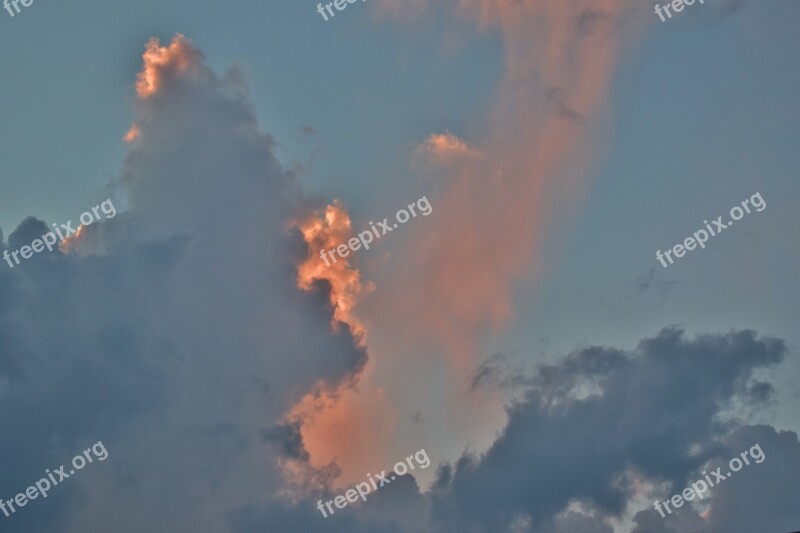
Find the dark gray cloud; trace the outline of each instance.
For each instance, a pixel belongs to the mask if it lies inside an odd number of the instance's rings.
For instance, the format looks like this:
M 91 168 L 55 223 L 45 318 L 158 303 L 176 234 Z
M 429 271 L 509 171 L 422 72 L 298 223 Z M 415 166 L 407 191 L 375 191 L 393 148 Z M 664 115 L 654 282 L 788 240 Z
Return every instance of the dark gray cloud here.
M 293 459 L 308 461 L 310 457 L 303 443 L 301 431 L 301 422 L 295 422 L 289 423 L 285 422 L 276 425 L 267 430 L 262 430 L 262 434 L 265 440 L 270 443 L 277 446 L 282 456 Z
M 421 493 L 413 476 L 408 473 L 367 496 L 367 501 L 355 503 L 324 518 L 317 508 L 317 502 L 332 499 L 346 490 L 322 493 L 301 500 L 293 504 L 274 502 L 260 507 L 248 506 L 233 512 L 230 517 L 234 533 L 250 533 L 268 531 L 292 531 L 337 533 L 399 533 L 412 532 L 423 533 L 440 530 L 429 522 L 430 503 Z
M 178 363 L 178 349 L 170 335 L 145 313 L 147 299 L 157 297 L 158 282 L 185 248 L 180 239 L 130 244 L 124 254 L 81 258 L 57 252 L 38 254 L 13 269 L 0 269 L 0 399 L 5 407 L 0 413 L 4 436 L 0 444 L 0 498 L 9 499 L 45 475 L 45 469 L 57 467 L 100 439 L 112 449 L 124 427 L 157 407 L 166 405 L 174 399 L 172 373 Z M 59 520 L 80 497 L 80 477 L 54 489 L 48 499 L 34 501 L 3 522 L 3 531 L 48 531 L 48 524 Z M 48 225 L 29 217 L 8 237 L 12 248 L 43 234 Z
M 685 505 L 664 519 L 652 509 L 640 512 L 636 515 L 637 526 L 633 533 L 680 533 L 688 531 L 697 533 L 770 531 L 787 532 L 794 530 L 800 525 L 800 508 L 797 497 L 800 492 L 800 444 L 797 433 L 790 431 L 778 431 L 769 425 L 742 426 L 723 440 L 724 447 L 719 454 L 694 475 L 695 480 L 703 478 L 702 471 L 711 471 L 718 467 L 722 467 L 721 473 L 726 473 L 730 459 L 758 444 L 765 458 L 760 464 L 753 461 L 724 481 L 709 490 L 711 498 L 706 518 L 701 517 L 696 509 Z M 663 495 L 665 500 L 671 494 Z
M 556 519 L 553 528 L 554 533 L 614 533 L 611 526 L 593 517 L 580 513 L 569 511 L 559 515 Z
M 524 400 L 509 407 L 509 422 L 503 433 L 483 457 L 465 456 L 454 466 L 442 469 L 434 492 L 434 514 L 445 531 L 503 531 L 516 527 L 534 531 L 551 531 L 568 518 L 568 505 L 578 503 L 588 509 L 589 530 L 605 530 L 602 518 L 623 515 L 635 493 L 632 484 L 624 482 L 629 473 L 679 489 L 685 487 L 705 463 L 727 451 L 726 439 L 736 424 L 718 419 L 718 414 L 734 400 L 750 399 L 754 370 L 781 362 L 787 348 L 777 339 L 759 338 L 750 330 L 721 335 L 705 335 L 689 340 L 680 329 L 668 328 L 654 338 L 643 340 L 634 354 L 615 349 L 594 347 L 580 351 L 555 364 L 542 366 L 533 378 L 534 385 Z M 797 510 L 785 505 L 782 513 L 800 518 Z M 772 492 L 769 486 L 759 485 L 761 491 Z M 751 509 L 755 516 L 766 511 Z

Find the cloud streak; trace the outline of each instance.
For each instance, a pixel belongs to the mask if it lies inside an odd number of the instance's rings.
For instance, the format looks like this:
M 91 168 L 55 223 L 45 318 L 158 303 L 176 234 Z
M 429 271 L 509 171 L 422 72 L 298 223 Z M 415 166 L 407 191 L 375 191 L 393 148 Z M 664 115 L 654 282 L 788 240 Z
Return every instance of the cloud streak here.
M 505 43 L 505 73 L 489 116 L 488 136 L 479 142 L 481 160 L 459 165 L 465 157 L 479 152 L 448 132 L 431 135 L 419 149 L 438 157 L 439 164 L 450 167 L 451 173 L 436 193 L 437 218 L 415 232 L 408 250 L 399 255 L 410 257 L 401 267 L 407 274 L 398 276 L 389 292 L 408 293 L 397 308 L 418 336 L 436 341 L 452 361 L 471 362 L 477 357 L 480 336 L 508 324 L 512 316 L 512 286 L 527 279 L 542 265 L 538 254 L 546 228 L 571 208 L 590 178 L 596 140 L 587 125 L 599 119 L 621 43 L 619 25 L 630 3 L 624 0 L 562 2 L 553 0 L 537 2 L 510 2 L 495 0 L 460 0 L 458 9 L 487 29 L 498 29 Z

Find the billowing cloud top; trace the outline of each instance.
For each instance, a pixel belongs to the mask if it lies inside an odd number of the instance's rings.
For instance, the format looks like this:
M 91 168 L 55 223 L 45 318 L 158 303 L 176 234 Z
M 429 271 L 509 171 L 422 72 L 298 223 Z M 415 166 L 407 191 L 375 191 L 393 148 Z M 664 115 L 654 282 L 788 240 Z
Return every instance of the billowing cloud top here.
M 152 38 L 148 41 L 143 57 L 143 67 L 137 78 L 136 87 L 137 94 L 140 99 L 145 99 L 150 97 L 162 90 L 162 86 L 169 78 L 181 75 L 192 69 L 196 69 L 200 66 L 202 55 L 184 35 L 178 34 L 168 46 L 161 46 L 158 39 Z

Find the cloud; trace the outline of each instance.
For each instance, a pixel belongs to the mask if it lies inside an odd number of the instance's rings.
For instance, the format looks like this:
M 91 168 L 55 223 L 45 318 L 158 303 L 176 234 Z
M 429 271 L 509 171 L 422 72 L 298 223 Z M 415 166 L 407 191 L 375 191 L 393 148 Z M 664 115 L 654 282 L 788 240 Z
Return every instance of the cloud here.
M 465 160 L 482 157 L 480 151 L 476 148 L 469 146 L 467 142 L 446 131 L 441 134 L 431 134 L 425 142 L 417 147 L 416 151 L 418 155 L 428 158 L 434 162 L 441 164 L 446 164 L 453 163 L 460 160 Z
M 397 418 L 403 421 L 428 402 L 445 405 L 437 413 L 426 413 L 424 429 L 435 433 L 445 449 L 458 449 L 465 440 L 486 447 L 503 424 L 502 393 L 495 387 L 471 387 L 464 369 L 472 368 L 486 337 L 507 327 L 513 316 L 513 295 L 518 285 L 536 278 L 541 260 L 541 244 L 548 226 L 567 216 L 587 182 L 599 138 L 597 129 L 623 34 L 622 18 L 631 1 L 625 0 L 562 2 L 513 2 L 465 0 L 447 5 L 486 29 L 498 32 L 503 38 L 505 71 L 486 119 L 487 131 L 475 140 L 455 136 L 445 123 L 421 140 L 414 153 L 447 179 L 428 180 L 433 189 L 429 196 L 436 211 L 424 223 L 404 229 L 405 237 L 392 243 L 380 273 L 380 281 L 371 292 L 356 289 L 358 305 L 345 305 L 368 326 L 370 361 L 359 376 L 358 387 L 314 389 L 301 403 L 309 407 L 322 397 L 330 409 L 304 410 L 313 414 L 303 418 L 302 430 L 312 464 L 322 467 L 333 462 L 352 478 L 363 474 L 368 457 L 381 455 L 340 437 L 340 433 L 364 434 L 364 420 L 383 420 L 376 434 L 383 440 L 393 429 L 388 422 L 396 404 L 409 409 Z M 317 257 L 321 248 L 345 241 L 351 229 L 330 224 L 328 214 L 317 213 L 304 231 L 310 252 L 301 268 L 301 281 L 326 268 Z M 408 390 L 401 378 L 379 381 L 369 376 L 406 376 L 443 371 L 439 365 L 449 366 L 440 391 L 417 394 Z M 350 265 L 342 264 L 328 274 L 337 294 L 345 294 L 348 283 L 363 282 Z M 395 15 L 414 17 L 429 4 L 423 1 L 386 3 Z M 336 214 L 341 208 L 333 201 L 325 210 Z M 352 411 L 335 404 L 354 406 Z
M 148 41 L 136 87 L 135 140 L 113 185 L 118 216 L 90 225 L 80 239 L 80 254 L 71 247 L 35 256 L 15 269 L 0 269 L 0 399 L 7 407 L 0 415 L 6 437 L 0 445 L 0 496 L 9 498 L 98 439 L 106 443 L 110 458 L 70 479 L 43 503 L 38 501 L 3 522 L 4 531 L 224 531 L 231 528 L 225 515 L 250 501 L 265 503 L 281 496 L 280 458 L 301 445 L 290 431 L 269 433 L 291 406 L 320 384 L 335 389 L 362 371 L 368 356 L 349 327 L 330 328 L 335 314 L 332 283 L 326 279 L 298 289 L 296 268 L 308 254 L 302 234 L 289 223 L 315 203 L 273 156 L 274 141 L 260 129 L 239 73 L 216 74 L 204 64 L 202 52 L 180 34 L 164 47 L 155 39 Z M 12 248 L 29 242 L 49 226 L 29 217 L 8 237 Z
M 451 134 L 452 126 L 443 122 L 422 138 L 415 152 L 438 164 L 432 169 L 444 179 L 425 180 L 426 193 L 435 209 L 423 222 L 404 229 L 404 239 L 395 240 L 378 276 L 376 290 L 365 298 L 361 308 L 370 321 L 370 352 L 380 375 L 403 376 L 408 380 L 419 374 L 441 375 L 442 385 L 435 391 L 410 391 L 400 379 L 386 385 L 387 395 L 410 412 L 400 420 L 426 405 L 442 406 L 426 412 L 424 429 L 435 435 L 443 450 L 459 450 L 465 441 L 484 450 L 504 424 L 503 395 L 496 387 L 472 387 L 469 372 L 485 349 L 485 343 L 513 323 L 514 297 L 537 280 L 547 256 L 543 246 L 548 230 L 570 218 L 592 176 L 596 152 L 602 146 L 605 103 L 620 50 L 630 29 L 625 23 L 630 0 L 509 2 L 496 0 L 463 0 L 443 5 L 428 3 L 429 9 L 457 11 L 462 20 L 473 21 L 490 37 L 502 40 L 504 69 L 489 109 L 476 111 L 485 129 L 466 138 Z M 411 4 L 398 1 L 395 10 Z
M 365 472 L 382 462 L 393 440 L 398 413 L 396 409 L 387 399 L 382 388 L 359 375 L 335 389 L 319 387 L 311 391 L 287 412 L 285 419 L 288 423 L 297 425 L 300 429 L 304 445 L 310 454 L 299 464 L 291 464 L 287 477 L 289 484 L 313 485 L 318 477 L 316 470 L 329 471 L 334 468 L 337 472 L 336 479 L 326 477 L 327 483 L 325 487 L 342 487 L 361 480 Z M 308 471 L 311 480 L 298 478 L 297 471 Z
M 279 446 L 283 455 L 293 459 L 304 460 L 308 460 L 309 456 L 304 446 L 299 423 L 288 423 L 286 424 L 279 424 L 268 430 L 263 430 L 262 433 L 266 441 L 270 442 Z
M 143 67 L 137 78 L 136 87 L 137 94 L 140 99 L 147 99 L 161 91 L 164 84 L 177 77 L 183 75 L 190 69 L 198 69 L 203 58 L 202 54 L 194 47 L 192 43 L 181 34 L 178 34 L 168 46 L 161 46 L 157 38 L 152 38 L 148 41 L 143 58 Z
M 288 426 L 296 428 L 304 446 L 305 456 L 288 455 L 282 459 L 284 475 L 288 485 L 300 490 L 310 487 L 321 489 L 334 485 L 343 486 L 362 476 L 367 464 L 379 464 L 391 440 L 397 415 L 381 388 L 362 378 L 371 371 L 366 363 L 336 387 L 324 382 L 318 383 L 284 415 L 282 422 L 272 431 Z M 332 325 L 335 332 L 344 326 L 362 350 L 367 353 L 367 329 L 353 311 L 363 297 L 374 289 L 374 283 L 362 283 L 360 271 L 346 258 L 339 257 L 336 261 L 322 259 L 320 252 L 331 250 L 353 238 L 354 234 L 349 214 L 337 199 L 329 205 L 299 217 L 290 224 L 298 228 L 308 249 L 307 257 L 298 265 L 297 283 L 299 288 L 306 291 L 320 284 L 329 287 L 330 303 L 333 310 Z
M 702 471 L 711 471 L 722 465 L 724 474 L 730 459 L 758 444 L 766 458 L 759 464 L 752 461 L 723 483 L 709 489 L 711 498 L 708 508 L 701 510 L 694 506 L 687 505 L 663 519 L 654 510 L 642 511 L 636 515 L 636 527 L 632 533 L 678 533 L 689 530 L 699 533 L 710 533 L 720 531 L 740 532 L 765 531 L 777 531 L 788 532 L 794 530 L 800 522 L 800 512 L 796 504 L 796 495 L 800 489 L 800 443 L 797 433 L 790 431 L 779 431 L 768 425 L 742 426 L 723 440 L 724 448 L 720 454 L 703 467 Z M 698 472 L 694 479 L 703 479 Z M 665 493 L 663 500 L 672 495 Z
M 307 531 L 609 531 L 609 521 L 624 516 L 647 528 L 650 514 L 632 515 L 637 498 L 671 493 L 692 481 L 703 467 L 758 439 L 769 459 L 718 488 L 708 514 L 688 512 L 654 528 L 678 523 L 733 531 L 759 523 L 781 526 L 799 518 L 790 496 L 797 493 L 798 435 L 766 426 L 744 426 L 721 415 L 730 405 L 758 406 L 771 398 L 772 385 L 753 377 L 760 368 L 780 363 L 787 351 L 784 342 L 745 331 L 687 339 L 681 330 L 669 327 L 631 352 L 609 347 L 586 348 L 518 380 L 494 360 L 472 378 L 473 390 L 493 383 L 525 390 L 508 408 L 509 423 L 484 455 L 468 454 L 440 468 L 431 493 L 422 494 L 415 478 L 407 475 L 359 507 L 324 520 L 316 510 L 316 498 L 329 497 L 342 463 L 353 473 L 354 460 L 391 447 L 394 413 L 380 386 L 362 386 L 369 374 L 368 338 L 373 329 L 353 311 L 370 289 L 355 264 L 320 269 L 319 250 L 350 233 L 350 214 L 337 202 L 322 207 L 273 156 L 274 140 L 259 127 L 239 74 L 217 75 L 204 64 L 201 51 L 179 35 L 166 46 L 149 41 L 137 85 L 135 137 L 115 185 L 126 211 L 86 229 L 78 254 L 71 247 L 36 256 L 17 269 L 0 269 L 0 398 L 5 406 L 0 421 L 8 435 L 0 445 L 0 496 L 10 497 L 99 438 L 108 445 L 110 460 L 93 466 L 48 499 L 3 523 L 8 531 L 182 531 L 247 533 L 272 529 Z M 618 43 L 611 33 L 625 2 L 608 0 L 594 13 L 586 1 L 522 3 L 462 0 L 461 7 L 485 25 L 500 27 L 507 45 L 507 68 L 479 163 L 454 169 L 453 180 L 439 189 L 437 207 L 415 249 L 397 263 L 402 274 L 388 284 L 389 295 L 399 296 L 389 325 L 403 324 L 401 343 L 379 355 L 397 360 L 422 338 L 455 362 L 472 361 L 485 330 L 502 327 L 510 319 L 513 284 L 532 269 L 544 227 L 557 210 L 543 202 L 554 190 L 571 200 L 587 175 L 563 185 L 560 179 L 591 163 L 592 131 L 610 78 Z M 30 216 L 8 238 L 12 247 L 30 242 L 49 225 Z M 458 155 L 470 152 L 470 143 L 445 133 L 434 148 Z M 294 492 L 286 474 L 297 474 L 303 489 Z M 585 125 L 564 119 L 565 110 L 585 118 Z M 472 404 L 464 401 L 459 412 L 472 418 Z M 558 86 L 556 105 L 546 95 Z
M 122 139 L 127 143 L 131 143 L 138 139 L 141 133 L 136 125 L 134 123 Z
M 451 175 L 438 186 L 431 200 L 438 212 L 422 227 L 412 228 L 407 248 L 398 252 L 397 275 L 377 290 L 394 295 L 383 300 L 415 333 L 407 337 L 437 343 L 437 354 L 445 353 L 456 368 L 473 363 L 479 351 L 480 338 L 507 325 L 512 316 L 512 286 L 535 278 L 541 260 L 540 247 L 548 225 L 568 214 L 589 179 L 595 148 L 602 139 L 592 126 L 599 122 L 623 36 L 621 21 L 632 3 L 626 0 L 564 2 L 555 0 L 536 2 L 509 2 L 494 0 L 460 0 L 457 9 L 487 29 L 499 30 L 504 42 L 505 72 L 489 115 L 486 137 L 475 143 L 446 133 L 430 135 L 418 150 L 440 158 L 461 158 L 479 153 L 472 145 L 480 145 L 481 160 L 451 167 Z
M 334 200 L 332 204 L 309 214 L 296 221 L 292 222 L 292 226 L 298 227 L 308 248 L 308 256 L 298 267 L 298 288 L 308 291 L 318 281 L 327 281 L 330 285 L 331 304 L 334 310 L 334 320 L 346 324 L 363 345 L 364 341 L 365 328 L 352 311 L 360 299 L 374 288 L 371 284 L 362 283 L 359 270 L 353 267 L 347 258 L 322 258 L 321 252 L 328 252 L 349 241 L 354 235 L 349 214 L 338 200 Z
M 434 533 L 441 530 L 429 520 L 430 503 L 420 492 L 414 477 L 408 474 L 369 494 L 366 502 L 351 504 L 343 510 L 335 509 L 335 514 L 324 518 L 317 508 L 317 502 L 331 500 L 340 493 L 321 492 L 290 504 L 276 502 L 262 507 L 248 506 L 231 513 L 232 533 L 252 533 L 266 531 L 291 531 L 337 533 L 403 533 L 411 531 L 422 533 Z
M 509 405 L 509 423 L 485 455 L 466 453 L 453 464 L 442 463 L 430 492 L 421 495 L 415 483 L 402 493 L 380 492 L 364 505 L 325 520 L 314 515 L 316 500 L 334 496 L 323 489 L 293 504 L 273 504 L 236 515 L 236 533 L 294 526 L 311 532 L 327 526 L 329 531 L 498 531 L 611 533 L 613 524 L 631 524 L 635 532 L 677 533 L 681 531 L 749 533 L 762 527 L 787 532 L 800 518 L 794 499 L 800 484 L 800 442 L 796 433 L 777 430 L 767 425 L 749 426 L 725 415 L 733 404 L 745 402 L 757 407 L 762 400 L 752 395 L 753 388 L 763 388 L 756 376 L 764 368 L 781 364 L 788 350 L 784 342 L 747 330 L 688 338 L 679 328 L 666 328 L 652 338 L 643 339 L 633 352 L 607 347 L 587 347 L 549 364 L 540 365 L 534 373 L 525 377 L 526 394 Z M 652 500 L 667 498 L 701 477 L 701 472 L 712 468 L 759 442 L 767 460 L 747 467 L 712 491 L 701 508 L 684 507 L 681 512 L 663 519 L 652 509 Z M 499 366 L 502 357 L 492 358 Z
M 0 414 L 5 436 L 0 445 L 0 492 L 7 500 L 45 475 L 45 468 L 56 468 L 101 438 L 115 455 L 115 447 L 130 425 L 176 401 L 175 370 L 180 364 L 180 351 L 173 336 L 146 312 L 148 300 L 158 300 L 161 282 L 186 249 L 186 242 L 179 237 L 128 244 L 114 255 L 83 258 L 59 252 L 38 254 L 12 270 L 0 269 L 0 400 L 6 407 Z M 39 502 L 3 521 L 3 531 L 45 531 L 64 521 L 84 505 L 81 488 L 88 472 L 66 482 L 64 487 L 56 487 L 44 506 Z M 41 221 L 28 217 L 9 238 L 13 247 L 34 233 L 40 235 L 49 227 Z M 98 471 L 114 461 L 91 465 Z
M 445 531 L 468 527 L 478 531 L 499 531 L 528 524 L 532 531 L 552 531 L 565 521 L 585 521 L 589 530 L 607 531 L 608 519 L 624 517 L 637 497 L 657 495 L 664 499 L 691 483 L 709 461 L 757 441 L 757 435 L 739 438 L 749 430 L 719 416 L 726 406 L 746 398 L 755 370 L 781 362 L 787 349 L 781 340 L 757 337 L 753 331 L 738 331 L 723 335 L 704 335 L 688 340 L 680 329 L 667 328 L 653 338 L 642 340 L 634 353 L 599 347 L 586 348 L 553 364 L 540 366 L 525 399 L 509 406 L 509 424 L 484 456 L 465 455 L 452 467 L 441 470 L 434 492 L 434 515 Z M 800 518 L 797 509 L 782 495 L 787 488 L 797 485 L 796 476 L 790 484 L 753 481 L 748 490 L 765 492 L 763 499 L 776 498 L 775 506 L 750 505 L 751 523 L 771 515 Z M 774 462 L 787 467 L 791 470 L 800 465 L 792 453 Z M 797 449 L 797 434 L 784 435 L 786 451 Z M 708 531 L 753 531 L 725 520 L 726 528 Z M 748 482 L 747 478 L 732 480 L 740 487 Z M 574 515 L 577 504 L 580 517 Z

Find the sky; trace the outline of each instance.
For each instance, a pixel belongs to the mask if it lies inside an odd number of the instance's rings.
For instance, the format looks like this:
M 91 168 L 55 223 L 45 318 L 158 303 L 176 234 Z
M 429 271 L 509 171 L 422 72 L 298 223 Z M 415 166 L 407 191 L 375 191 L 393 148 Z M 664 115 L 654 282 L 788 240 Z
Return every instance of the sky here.
M 800 336 L 800 239 L 798 58 L 800 4 L 791 0 L 704 0 L 660 20 L 654 5 L 636 0 L 358 0 L 325 19 L 314 2 L 96 1 L 50 4 L 37 0 L 0 10 L 0 255 L 0 532 L 332 532 L 735 533 L 800 531 Z M 717 469 L 732 475 L 702 491 L 684 492 Z M 751 458 L 736 471 L 734 458 Z

